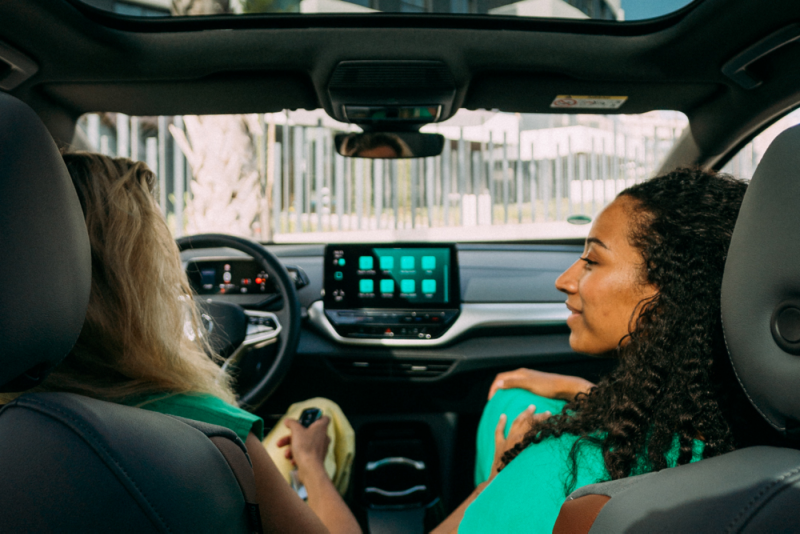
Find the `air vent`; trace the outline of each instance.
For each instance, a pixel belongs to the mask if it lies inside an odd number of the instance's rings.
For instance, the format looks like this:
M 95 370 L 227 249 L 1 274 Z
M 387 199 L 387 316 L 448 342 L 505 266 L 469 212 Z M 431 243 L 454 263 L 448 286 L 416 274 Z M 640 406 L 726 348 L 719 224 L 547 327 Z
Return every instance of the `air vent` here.
M 432 378 L 441 376 L 448 372 L 452 366 L 453 361 L 427 360 L 428 361 L 405 362 L 393 362 L 392 366 L 393 376 L 412 377 L 423 377 Z
M 338 64 L 332 76 L 329 86 L 331 90 L 349 89 L 386 88 L 411 88 L 419 90 L 430 89 L 454 89 L 453 78 L 445 64 L 433 61 L 346 61 Z
M 442 376 L 450 370 L 453 365 L 453 360 L 396 360 L 341 358 L 333 358 L 329 360 L 334 368 L 343 374 L 351 376 L 368 376 L 388 378 L 434 378 Z

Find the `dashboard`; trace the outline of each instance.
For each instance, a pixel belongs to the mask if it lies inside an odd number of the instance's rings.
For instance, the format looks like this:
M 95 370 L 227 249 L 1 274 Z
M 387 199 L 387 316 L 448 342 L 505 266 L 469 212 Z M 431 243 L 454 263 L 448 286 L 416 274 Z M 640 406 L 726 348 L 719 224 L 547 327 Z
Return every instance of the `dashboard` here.
M 415 355 L 423 348 L 438 349 L 458 343 L 467 344 L 474 334 L 489 335 L 522 334 L 552 329 L 565 333 L 568 312 L 564 304 L 565 297 L 554 288 L 555 278 L 577 259 L 583 247 L 568 245 L 492 245 L 412 244 L 273 245 L 269 247 L 297 279 L 298 275 L 306 281 L 298 291 L 306 325 L 301 340 L 301 351 L 305 343 L 325 343 L 328 352 L 347 351 L 346 347 L 384 347 L 390 350 L 408 349 Z M 192 285 L 198 293 L 247 307 L 257 307 L 268 300 L 274 288 L 252 259 L 230 249 L 207 249 L 185 252 L 183 257 Z

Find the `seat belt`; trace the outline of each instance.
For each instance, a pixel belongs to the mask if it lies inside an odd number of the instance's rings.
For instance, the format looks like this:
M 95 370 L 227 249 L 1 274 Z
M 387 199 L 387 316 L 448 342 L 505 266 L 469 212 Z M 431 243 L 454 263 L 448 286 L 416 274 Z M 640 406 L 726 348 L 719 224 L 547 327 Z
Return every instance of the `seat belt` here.
M 245 510 L 250 530 L 254 534 L 264 534 L 256 492 L 256 483 L 253 469 L 248 457 L 240 447 L 227 438 L 219 436 L 208 437 L 226 460 L 234 475 L 241 489 L 245 502 Z

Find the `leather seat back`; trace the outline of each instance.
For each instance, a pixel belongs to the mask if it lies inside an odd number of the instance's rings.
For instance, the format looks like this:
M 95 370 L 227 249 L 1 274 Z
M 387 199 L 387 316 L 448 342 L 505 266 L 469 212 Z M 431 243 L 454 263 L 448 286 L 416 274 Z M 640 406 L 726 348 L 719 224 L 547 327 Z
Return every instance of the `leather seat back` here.
M 209 438 L 220 437 L 236 444 L 242 455 L 246 454 L 243 444 L 231 430 L 67 393 L 40 393 L 24 395 L 0 410 L 0 473 L 0 493 L 4 496 L 0 510 L 0 530 L 10 532 L 252 532 L 240 485 L 225 458 Z
M 594 534 L 629 533 L 698 533 L 721 532 L 735 533 L 800 532 L 800 451 L 770 447 L 751 447 L 699 462 L 652 473 L 584 487 L 571 494 L 560 515 L 553 532 L 557 534 L 564 533 L 590 532 Z M 567 515 L 582 517 L 585 528 L 578 530 L 572 527 L 578 519 Z M 605 496 L 605 501 L 580 503 L 591 496 Z M 570 503 L 575 507 L 570 513 Z
M 25 394 L 0 409 L 0 496 L 0 532 L 259 532 L 260 526 L 253 473 L 244 445 L 231 430 L 66 393 Z M 0 278 L 5 282 L 0 297 L 0 391 L 20 392 L 37 385 L 69 353 L 83 326 L 91 284 L 91 256 L 88 236 L 80 203 L 65 165 L 46 128 L 31 109 L 13 97 L 0 92 Z

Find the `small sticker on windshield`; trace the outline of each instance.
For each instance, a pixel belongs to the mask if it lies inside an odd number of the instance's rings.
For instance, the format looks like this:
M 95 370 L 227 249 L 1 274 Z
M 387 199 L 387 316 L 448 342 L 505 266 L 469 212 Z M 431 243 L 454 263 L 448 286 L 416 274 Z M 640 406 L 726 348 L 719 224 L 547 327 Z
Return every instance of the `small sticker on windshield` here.
M 583 95 L 579 96 L 573 95 L 558 95 L 551 104 L 550 108 L 569 109 L 618 109 L 624 104 L 628 97 L 626 96 L 589 96 Z

